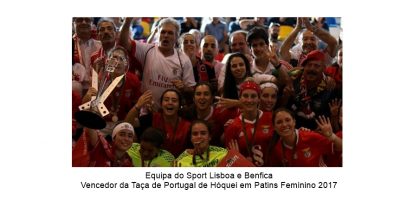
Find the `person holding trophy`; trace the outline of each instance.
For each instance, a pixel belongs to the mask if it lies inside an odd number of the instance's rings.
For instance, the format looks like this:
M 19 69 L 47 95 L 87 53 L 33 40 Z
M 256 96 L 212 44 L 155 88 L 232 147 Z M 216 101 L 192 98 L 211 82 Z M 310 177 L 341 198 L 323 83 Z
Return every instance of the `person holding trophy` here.
M 91 117 L 83 119 L 96 126 L 88 125 L 85 127 L 100 129 L 106 136 L 111 134 L 112 129 L 117 122 L 121 122 L 129 111 L 136 103 L 141 94 L 140 93 L 140 82 L 136 76 L 132 72 L 128 72 L 129 68 L 129 59 L 127 51 L 122 46 L 115 46 L 109 53 L 104 65 L 96 66 L 98 74 L 98 79 L 96 75 L 92 75 L 92 78 L 96 78 L 100 84 L 98 84 L 99 90 L 96 89 L 97 84 L 93 85 L 89 89 L 85 96 L 83 97 L 82 102 L 87 105 L 93 105 L 90 107 L 95 109 L 97 115 L 101 116 L 97 122 Z M 94 102 L 98 102 L 96 101 L 104 102 L 104 107 L 108 110 L 108 114 L 103 115 L 103 111 L 95 106 Z M 77 114 L 87 114 L 94 111 L 82 111 Z M 105 121 L 105 128 L 104 125 L 99 125 Z M 100 128 L 94 128 L 98 126 Z

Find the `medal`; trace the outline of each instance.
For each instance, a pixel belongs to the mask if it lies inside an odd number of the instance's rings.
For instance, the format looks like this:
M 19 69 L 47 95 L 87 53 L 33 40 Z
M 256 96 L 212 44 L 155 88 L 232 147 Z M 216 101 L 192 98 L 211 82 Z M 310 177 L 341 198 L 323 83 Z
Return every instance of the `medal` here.
M 113 115 L 112 117 L 112 121 L 115 122 L 119 121 L 118 120 L 118 116 L 117 115 Z

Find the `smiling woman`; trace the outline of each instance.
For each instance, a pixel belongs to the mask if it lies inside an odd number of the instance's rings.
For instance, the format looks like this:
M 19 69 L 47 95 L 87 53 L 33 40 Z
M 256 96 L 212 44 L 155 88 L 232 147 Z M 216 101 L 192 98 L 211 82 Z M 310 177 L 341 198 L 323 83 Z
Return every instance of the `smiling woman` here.
M 273 120 L 275 132 L 274 135 L 277 136 L 277 141 L 273 141 L 270 148 L 272 152 L 268 151 L 264 156 L 265 162 L 269 163 L 270 166 L 280 166 L 303 167 L 322 167 L 326 166 L 323 156 L 333 154 L 342 150 L 342 140 L 334 134 L 332 132 L 332 128 L 329 121 L 324 118 L 326 117 L 320 117 L 317 122 L 322 133 L 322 134 L 310 131 L 297 130 L 295 127 L 296 121 L 292 112 L 284 108 L 280 108 L 275 111 L 273 115 Z
M 187 120 L 183 119 L 179 114 L 181 108 L 182 100 L 180 93 L 175 89 L 166 89 L 161 96 L 161 112 L 152 112 L 152 94 L 150 91 L 146 91 L 139 99 L 136 105 L 130 110 L 125 119 L 128 122 L 134 125 L 138 136 L 141 136 L 144 130 L 149 127 L 153 127 L 162 130 L 165 136 L 165 140 L 161 147 L 171 153 L 176 157 L 184 151 L 187 146 L 187 142 L 190 124 Z M 147 115 L 139 116 L 139 112 L 141 108 L 143 108 L 150 112 Z
M 240 101 L 243 105 L 242 112 L 225 130 L 225 147 L 238 150 L 241 154 L 249 159 L 257 166 L 261 166 L 263 163 L 257 160 L 259 158 L 254 158 L 253 154 L 255 150 L 262 150 L 266 148 L 269 143 L 273 133 L 272 126 L 272 112 L 263 112 L 258 108 L 260 101 L 260 96 L 261 90 L 257 83 L 254 82 L 252 78 L 248 78 L 240 85 Z
M 84 129 L 84 132 L 73 149 L 72 154 L 72 166 L 78 166 L 111 167 L 133 167 L 131 159 L 126 151 L 131 147 L 134 140 L 134 135 L 135 135 L 133 127 L 129 123 L 123 122 L 115 126 L 112 132 L 112 142 L 110 143 L 105 139 L 103 134 L 100 131 L 87 128 Z
M 176 166 L 181 167 L 214 167 L 218 165 L 223 158 L 227 155 L 228 152 L 229 151 L 223 148 L 209 145 L 211 138 L 210 131 L 211 131 L 210 127 L 206 121 L 202 120 L 196 120 L 192 122 L 190 129 L 191 139 L 194 148 L 185 150 L 176 160 Z

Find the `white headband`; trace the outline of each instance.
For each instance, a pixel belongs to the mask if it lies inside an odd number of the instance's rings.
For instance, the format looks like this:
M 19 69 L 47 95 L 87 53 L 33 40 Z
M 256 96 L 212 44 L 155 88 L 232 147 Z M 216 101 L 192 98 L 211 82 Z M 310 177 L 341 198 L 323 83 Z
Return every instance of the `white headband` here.
M 279 90 L 276 84 L 275 84 L 271 82 L 268 82 L 261 84 L 260 87 L 262 91 L 264 88 L 273 88 L 277 91 L 279 91 Z
M 121 123 L 116 126 L 115 127 L 112 132 L 112 137 L 114 140 L 115 135 L 122 130 L 128 130 L 133 132 L 134 133 L 135 133 L 133 127 L 130 123 L 124 122 L 122 123 Z

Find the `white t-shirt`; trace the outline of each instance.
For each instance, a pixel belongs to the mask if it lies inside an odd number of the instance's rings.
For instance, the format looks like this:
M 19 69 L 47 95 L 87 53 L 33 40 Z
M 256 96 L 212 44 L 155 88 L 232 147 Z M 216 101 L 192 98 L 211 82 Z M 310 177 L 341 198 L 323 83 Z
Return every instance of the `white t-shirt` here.
M 135 56 L 142 65 L 143 67 L 142 92 L 148 90 L 152 91 L 153 100 L 157 109 L 161 108 L 160 107 L 160 99 L 163 92 L 167 89 L 171 88 L 175 88 L 171 81 L 179 79 L 183 81 L 185 85 L 190 87 L 196 84 L 194 78 L 192 65 L 190 60 L 184 53 L 180 52 L 178 53 L 177 49 L 174 49 L 174 54 L 170 56 L 166 57 L 159 51 L 158 47 L 151 48 L 155 45 L 144 43 L 136 42 L 136 49 Z M 144 62 L 146 53 L 148 51 L 146 59 L 146 62 Z

